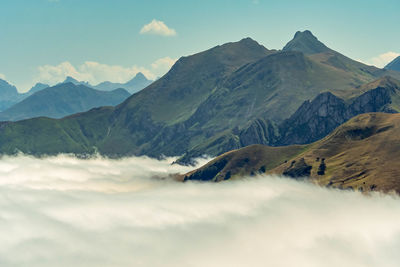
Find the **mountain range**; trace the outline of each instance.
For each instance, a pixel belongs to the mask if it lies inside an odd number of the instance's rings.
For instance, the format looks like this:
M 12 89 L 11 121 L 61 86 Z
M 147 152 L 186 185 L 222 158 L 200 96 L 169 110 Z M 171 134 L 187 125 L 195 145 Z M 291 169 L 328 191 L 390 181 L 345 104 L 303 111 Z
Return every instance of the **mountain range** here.
M 373 93 L 363 95 L 374 89 L 382 90 L 372 85 L 382 83 L 386 89 L 390 83 L 400 78 L 400 72 L 368 66 L 353 60 L 327 47 L 309 31 L 296 33 L 293 39 L 281 50 L 270 50 L 249 38 L 236 42 L 224 44 L 196 54 L 180 58 L 167 74 L 135 94 L 116 107 L 104 107 L 56 120 L 41 118 L 13 123 L 3 123 L 0 128 L 0 152 L 5 153 L 13 153 L 19 151 L 36 155 L 66 152 L 81 154 L 97 152 L 112 157 L 131 155 L 146 155 L 155 157 L 183 155 L 181 162 L 189 163 L 192 158 L 207 154 L 213 156 L 254 143 L 260 143 L 256 136 L 263 138 L 270 144 L 274 145 L 310 142 L 329 133 L 341 120 L 345 121 L 350 117 L 333 118 L 324 126 L 325 121 L 311 114 L 301 115 L 302 119 L 309 118 L 317 124 L 313 133 L 304 132 L 300 136 L 284 134 L 291 131 L 298 132 L 295 128 L 281 129 L 298 112 L 314 112 L 313 101 L 328 101 L 330 108 L 335 102 L 351 115 L 370 110 L 361 99 L 373 99 Z M 375 109 L 391 112 L 397 112 L 397 88 L 394 93 L 389 95 L 389 101 L 382 105 L 372 105 Z M 292 123 L 290 127 L 302 127 Z
M 53 94 L 50 98 L 53 102 L 45 102 L 49 99 L 48 93 L 39 95 L 22 103 L 23 100 L 31 96 L 35 93 L 50 86 L 46 84 L 40 83 L 35 84 L 27 93 L 19 93 L 16 87 L 10 84 L 6 81 L 0 79 L 0 120 L 16 120 L 36 117 L 37 116 L 45 116 L 53 118 L 58 118 L 78 112 L 86 111 L 92 107 L 96 107 L 100 105 L 115 105 L 120 103 L 127 97 L 126 92 L 134 93 L 142 89 L 153 82 L 147 79 L 143 74 L 139 72 L 131 80 L 126 83 L 114 83 L 106 81 L 94 86 L 87 82 L 75 80 L 73 77 L 67 76 L 65 80 L 57 85 L 72 83 L 75 85 L 81 85 L 85 86 L 82 92 L 78 94 L 81 100 L 87 93 L 87 88 L 90 88 L 102 91 L 114 91 L 123 88 L 125 92 L 119 90 L 110 94 L 102 94 L 98 92 L 92 91 L 92 95 L 101 98 L 89 100 L 87 97 L 82 103 L 75 104 L 70 97 L 71 95 L 78 95 L 76 91 L 70 93 L 64 92 Z M 54 103 L 63 103 L 60 107 L 56 108 L 50 106 Z M 108 95 L 110 98 L 108 102 L 103 98 Z M 45 97 L 41 100 L 37 99 L 40 97 Z M 55 97 L 61 97 L 56 100 Z M 46 105 L 39 105 L 39 103 L 44 104 Z M 71 104 L 67 101 L 72 101 Z
M 119 88 L 123 88 L 127 90 L 129 93 L 133 94 L 141 90 L 151 84 L 153 81 L 148 79 L 140 72 L 136 74 L 134 78 L 125 83 L 114 83 L 106 81 L 92 87 L 98 90 L 109 91 L 114 90 Z
M 153 81 L 148 79 L 140 72 L 139 71 L 132 79 L 125 83 L 115 83 L 107 81 L 101 83 L 97 85 L 91 85 L 90 83 L 82 81 L 79 81 L 74 78 L 70 76 L 67 76 L 65 80 L 61 83 L 72 83 L 76 85 L 85 85 L 86 87 L 90 87 L 98 90 L 105 91 L 111 91 L 117 89 L 122 88 L 126 90 L 131 94 L 135 93 L 141 90 L 151 84 Z
M 8 83 L 7 81 L 0 79 L 0 111 L 2 111 L 21 101 L 27 97 L 38 91 L 47 87 L 49 86 L 46 84 L 38 83 L 34 86 L 27 92 L 25 93 L 19 93 L 16 87 Z
M 61 118 L 75 113 L 87 111 L 93 108 L 103 106 L 113 106 L 119 104 L 131 95 L 126 90 L 121 88 L 110 91 L 102 91 L 90 88 L 80 84 L 76 85 L 70 82 L 69 82 L 39 90 L 13 106 L 0 113 L 0 121 L 14 121 L 43 116 L 51 118 Z

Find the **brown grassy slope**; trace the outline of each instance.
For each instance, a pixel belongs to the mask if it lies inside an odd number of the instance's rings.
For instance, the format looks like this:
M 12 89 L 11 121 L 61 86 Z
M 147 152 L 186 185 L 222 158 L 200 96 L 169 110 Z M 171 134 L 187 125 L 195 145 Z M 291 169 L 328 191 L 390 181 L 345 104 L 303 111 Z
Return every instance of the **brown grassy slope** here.
M 312 166 L 311 175 L 311 180 L 316 183 L 321 185 L 342 188 L 350 188 L 362 191 L 378 190 L 385 192 L 394 190 L 400 194 L 400 114 L 369 113 L 357 116 L 336 129 L 331 135 L 313 144 L 311 149 L 301 155 L 294 158 L 293 160 L 298 160 L 302 157 L 308 165 Z M 325 175 L 318 175 L 317 172 L 323 158 L 325 158 L 326 170 Z M 274 173 L 282 173 L 284 169 L 288 167 L 288 163 L 280 166 L 271 171 Z
M 181 177 L 182 181 L 186 175 L 186 180 L 206 180 L 219 181 L 227 179 L 235 179 L 243 177 L 241 176 L 263 173 L 280 165 L 306 150 L 309 145 L 297 145 L 281 147 L 273 147 L 262 145 L 251 145 L 237 150 L 233 150 L 223 154 L 208 163 L 202 167 L 186 174 Z M 213 170 L 218 172 L 211 177 L 207 174 L 214 171 Z M 216 166 L 218 170 L 214 170 Z
M 261 167 L 265 165 L 266 173 L 282 174 L 287 171 L 294 162 L 300 162 L 304 160 L 305 164 L 311 166 L 310 181 L 320 185 L 346 189 L 351 188 L 355 190 L 366 191 L 376 190 L 384 192 L 395 191 L 400 193 L 400 114 L 369 113 L 357 116 L 336 129 L 332 134 L 319 141 L 307 146 L 293 146 L 272 148 L 267 146 L 251 146 L 226 153 L 199 169 L 186 175 L 186 179 L 191 179 L 214 164 L 226 160 L 224 167 L 216 176 L 214 180 L 220 180 L 230 171 L 230 178 L 237 178 L 241 176 L 259 172 Z M 323 158 L 326 166 L 325 174 L 317 175 L 321 164 Z

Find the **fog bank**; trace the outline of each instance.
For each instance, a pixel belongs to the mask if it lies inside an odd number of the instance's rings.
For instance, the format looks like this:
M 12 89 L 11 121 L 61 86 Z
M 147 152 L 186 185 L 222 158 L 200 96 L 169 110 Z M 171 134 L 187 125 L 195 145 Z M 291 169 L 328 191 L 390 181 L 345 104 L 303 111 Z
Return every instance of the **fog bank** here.
M 0 162 L 0 266 L 114 266 L 214 266 L 219 267 L 230 266 L 353 266 L 398 266 L 400 259 L 400 201 L 397 197 L 378 195 L 364 196 L 356 192 L 340 191 L 317 187 L 313 185 L 284 178 L 266 176 L 219 183 L 182 183 L 154 178 L 177 172 L 187 172 L 190 168 L 170 164 L 174 159 L 160 161 L 143 157 L 112 160 L 102 158 L 82 160 L 67 156 L 62 156 L 39 159 L 23 156 L 13 157 L 3 157 Z

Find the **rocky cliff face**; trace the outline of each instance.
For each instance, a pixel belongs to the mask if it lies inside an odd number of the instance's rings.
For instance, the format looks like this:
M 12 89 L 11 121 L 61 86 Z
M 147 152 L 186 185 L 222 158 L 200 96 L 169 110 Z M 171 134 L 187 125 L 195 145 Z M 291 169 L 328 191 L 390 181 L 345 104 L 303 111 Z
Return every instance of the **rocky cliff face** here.
M 278 129 L 276 125 L 269 121 L 266 121 L 262 119 L 256 119 L 246 128 L 239 132 L 239 138 L 241 147 L 247 146 L 253 144 L 263 144 L 267 145 L 275 142 L 278 134 Z
M 239 137 L 241 146 L 246 146 L 252 144 L 260 144 L 276 146 L 296 144 L 305 144 L 313 142 L 326 136 L 337 127 L 353 117 L 365 113 L 374 112 L 397 113 L 399 109 L 396 104 L 400 98 L 400 87 L 397 83 L 388 82 L 382 83 L 374 89 L 370 90 L 346 103 L 345 101 L 329 92 L 321 93 L 311 101 L 305 101 L 293 115 L 278 126 L 275 126 L 260 119 L 256 120 L 240 132 Z
M 287 120 L 282 123 L 279 128 L 281 136 L 274 145 L 304 144 L 313 142 L 326 136 L 337 127 L 351 118 L 360 114 L 374 112 L 397 113 L 396 108 L 393 103 L 398 96 L 400 88 L 384 87 L 377 87 L 352 100 L 348 105 L 345 101 L 330 93 L 323 93 L 318 96 L 311 102 L 307 101 Z
M 302 106 L 287 120 L 282 123 L 279 128 L 281 133 L 281 136 L 277 142 L 277 144 L 284 145 L 296 143 L 299 144 L 309 143 L 319 139 L 329 133 L 335 128 L 347 120 L 349 116 L 348 108 L 343 100 L 332 94 L 332 93 L 327 92 L 319 95 L 311 102 L 309 101 L 304 102 Z
M 398 113 L 391 105 L 393 103 L 392 98 L 397 95 L 399 88 L 385 87 L 377 87 L 377 88 L 369 91 L 357 98 L 353 101 L 349 108 L 350 116 L 354 116 L 362 113 L 375 112 Z

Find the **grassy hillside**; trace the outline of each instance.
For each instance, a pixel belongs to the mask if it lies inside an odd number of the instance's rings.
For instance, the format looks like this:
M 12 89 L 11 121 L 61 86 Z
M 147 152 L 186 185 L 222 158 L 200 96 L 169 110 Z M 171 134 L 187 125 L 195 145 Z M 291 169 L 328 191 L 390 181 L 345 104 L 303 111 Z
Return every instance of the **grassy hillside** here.
M 400 114 L 370 113 L 357 116 L 336 129 L 333 133 L 321 140 L 309 145 L 299 146 L 273 147 L 258 145 L 249 146 L 241 149 L 228 152 L 218 157 L 199 169 L 180 177 L 180 179 L 191 180 L 220 181 L 226 179 L 236 179 L 246 176 L 264 173 L 286 175 L 296 178 L 304 176 L 309 177 L 312 182 L 323 186 L 364 191 L 378 190 L 384 192 L 395 191 L 400 194 L 400 170 L 399 166 L 400 152 Z

